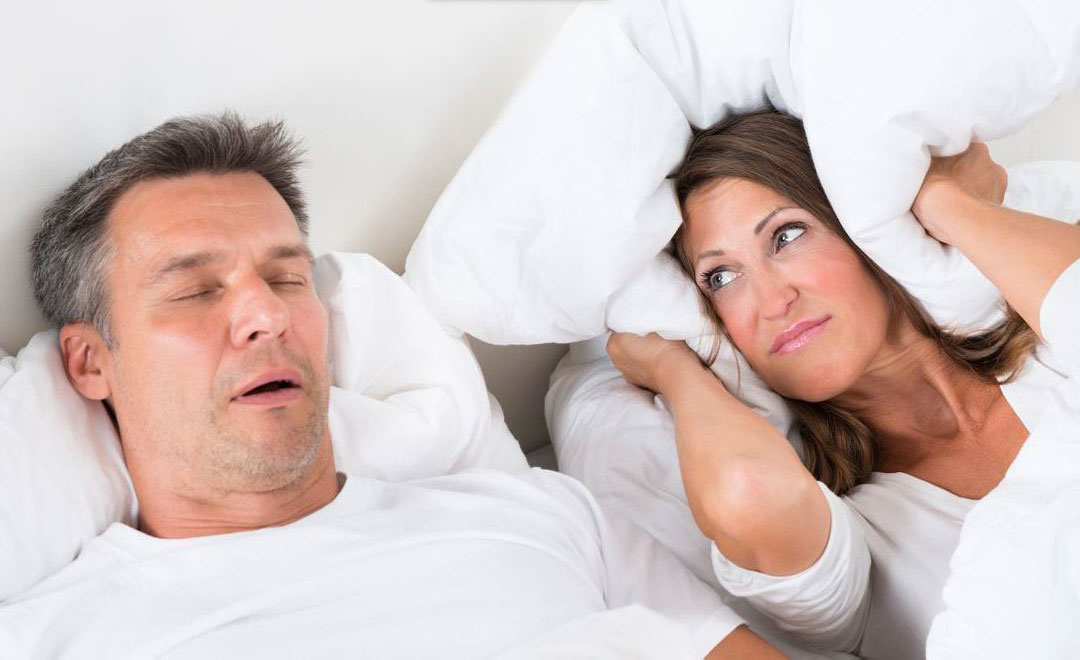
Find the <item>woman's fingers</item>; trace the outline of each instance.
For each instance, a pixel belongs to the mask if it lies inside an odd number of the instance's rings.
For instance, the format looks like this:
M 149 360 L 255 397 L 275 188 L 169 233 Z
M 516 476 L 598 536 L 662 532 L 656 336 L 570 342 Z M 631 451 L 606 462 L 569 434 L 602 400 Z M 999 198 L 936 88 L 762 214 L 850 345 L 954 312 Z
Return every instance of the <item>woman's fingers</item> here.
M 931 171 L 937 170 L 940 175 L 952 179 L 978 198 L 997 204 L 1003 201 L 1007 183 L 1007 174 L 1004 168 L 994 161 L 986 144 L 975 142 L 965 152 L 952 157 L 936 159 L 937 163 L 932 162 Z
M 682 341 L 666 340 L 654 333 L 643 336 L 630 333 L 612 333 L 607 344 L 607 351 L 614 364 L 630 383 L 659 393 L 657 372 L 663 361 L 675 358 L 696 357 Z
M 931 236 L 944 243 L 951 244 L 950 231 L 951 221 L 956 219 L 958 209 L 968 200 L 973 199 L 1000 205 L 1004 198 L 1008 180 L 1006 170 L 992 159 L 988 147 L 982 143 L 975 142 L 963 153 L 953 156 L 932 158 L 930 167 L 912 207 L 913 213 Z

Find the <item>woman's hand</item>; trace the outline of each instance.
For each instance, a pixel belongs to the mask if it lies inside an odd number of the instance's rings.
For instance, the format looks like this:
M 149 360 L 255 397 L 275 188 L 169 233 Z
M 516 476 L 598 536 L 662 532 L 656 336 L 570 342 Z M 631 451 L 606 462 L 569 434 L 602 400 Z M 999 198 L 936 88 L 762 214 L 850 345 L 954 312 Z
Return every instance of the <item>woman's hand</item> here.
M 657 393 L 661 392 L 660 373 L 672 365 L 693 363 L 700 367 L 698 356 L 682 341 L 666 340 L 654 333 L 644 336 L 628 333 L 617 333 L 612 333 L 607 343 L 606 349 L 614 364 L 630 383 Z
M 992 160 L 987 146 L 982 143 L 973 142 L 965 152 L 951 157 L 932 158 L 930 167 L 912 208 L 913 213 L 931 236 L 945 244 L 954 244 L 950 231 L 950 220 L 956 217 L 961 206 L 974 200 L 1000 205 L 1004 197 L 1008 179 L 1005 169 Z
M 986 145 L 972 144 L 967 151 L 954 157 L 934 159 L 911 210 L 934 238 L 955 248 L 969 260 L 997 287 L 1007 302 L 1042 339 L 1041 310 L 1045 295 L 1064 270 L 1080 258 L 1080 227 L 1001 206 L 1007 181 L 1005 171 L 991 159 Z

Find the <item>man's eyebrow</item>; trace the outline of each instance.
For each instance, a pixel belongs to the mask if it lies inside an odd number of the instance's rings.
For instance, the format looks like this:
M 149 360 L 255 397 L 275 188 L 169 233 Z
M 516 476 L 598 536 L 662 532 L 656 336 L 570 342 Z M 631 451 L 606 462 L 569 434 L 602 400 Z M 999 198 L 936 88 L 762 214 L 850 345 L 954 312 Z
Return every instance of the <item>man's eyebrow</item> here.
M 148 281 L 148 286 L 154 286 L 170 274 L 177 272 L 201 268 L 222 260 L 224 256 L 222 252 L 202 251 L 177 256 L 170 258 L 151 275 Z
M 148 280 L 147 286 L 154 286 L 170 275 L 177 272 L 192 270 L 208 266 L 223 260 L 225 256 L 224 252 L 206 251 L 179 255 L 171 258 L 154 271 Z M 267 260 L 271 261 L 301 258 L 310 263 L 314 261 L 314 256 L 308 247 L 301 243 L 296 244 L 286 244 L 275 246 L 269 249 L 267 255 Z
M 268 251 L 268 260 L 282 260 L 298 258 L 302 258 L 310 263 L 314 261 L 314 257 L 308 246 L 302 243 L 288 244 L 275 246 Z
M 784 207 L 777 207 L 772 210 L 757 223 L 754 229 L 754 234 L 758 235 L 769 221 L 777 214 L 782 211 L 797 208 L 796 206 L 788 206 Z M 696 256 L 695 263 L 696 264 L 705 258 L 713 256 L 721 256 L 725 253 L 721 249 L 705 250 Z

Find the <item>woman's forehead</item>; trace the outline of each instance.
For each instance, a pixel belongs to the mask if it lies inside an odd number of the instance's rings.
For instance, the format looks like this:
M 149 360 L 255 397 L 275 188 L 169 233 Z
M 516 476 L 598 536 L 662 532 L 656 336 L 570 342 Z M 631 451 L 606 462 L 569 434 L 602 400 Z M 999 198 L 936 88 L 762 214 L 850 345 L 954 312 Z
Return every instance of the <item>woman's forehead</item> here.
M 772 188 L 754 181 L 738 178 L 720 178 L 700 186 L 687 197 L 686 204 L 688 215 L 724 211 L 733 215 L 743 211 L 753 212 L 762 209 L 796 206 L 791 200 Z M 733 216 L 733 220 L 741 220 Z
M 702 242 L 715 242 L 727 236 L 734 236 L 745 233 L 752 234 L 778 211 L 799 207 L 795 203 L 778 192 L 764 185 L 744 179 L 727 178 L 716 180 L 696 190 L 687 197 L 684 208 L 691 247 L 702 249 Z

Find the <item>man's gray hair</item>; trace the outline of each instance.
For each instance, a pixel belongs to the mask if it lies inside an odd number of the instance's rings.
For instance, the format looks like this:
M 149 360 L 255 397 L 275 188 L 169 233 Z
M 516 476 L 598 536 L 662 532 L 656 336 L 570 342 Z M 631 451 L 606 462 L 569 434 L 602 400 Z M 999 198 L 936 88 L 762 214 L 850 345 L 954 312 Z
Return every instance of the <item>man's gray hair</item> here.
M 259 174 L 276 189 L 292 211 L 302 235 L 307 237 L 308 215 L 296 171 L 302 160 L 303 149 L 278 120 L 250 126 L 233 111 L 217 115 L 174 118 L 114 149 L 84 173 L 48 206 L 31 243 L 32 281 L 36 301 L 47 318 L 57 326 L 80 322 L 91 323 L 111 347 L 113 340 L 109 323 L 106 272 L 114 252 L 106 234 L 106 221 L 117 200 L 134 185 L 150 179 L 173 178 L 202 172 L 216 174 L 247 172 Z

